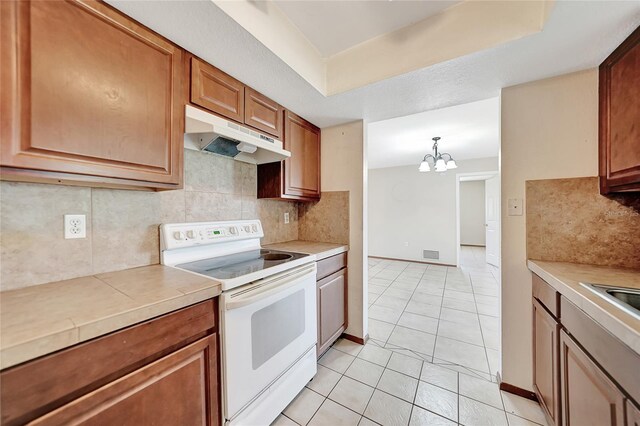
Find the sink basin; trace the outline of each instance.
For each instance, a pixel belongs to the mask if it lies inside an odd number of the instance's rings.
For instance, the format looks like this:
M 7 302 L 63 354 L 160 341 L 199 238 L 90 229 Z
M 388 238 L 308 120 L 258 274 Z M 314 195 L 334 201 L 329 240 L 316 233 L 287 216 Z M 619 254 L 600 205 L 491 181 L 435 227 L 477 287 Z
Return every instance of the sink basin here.
M 580 284 L 594 293 L 640 320 L 640 289 L 629 288 L 599 284 L 585 283 Z
M 283 253 L 266 253 L 268 254 L 264 254 L 261 256 L 264 260 L 269 261 L 279 261 L 291 259 L 293 256 L 289 254 Z

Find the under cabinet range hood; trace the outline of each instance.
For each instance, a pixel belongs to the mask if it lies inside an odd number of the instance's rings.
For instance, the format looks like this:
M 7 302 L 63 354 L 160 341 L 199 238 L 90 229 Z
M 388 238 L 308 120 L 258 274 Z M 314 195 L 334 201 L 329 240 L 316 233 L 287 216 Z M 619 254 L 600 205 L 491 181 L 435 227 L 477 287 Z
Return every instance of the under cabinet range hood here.
M 230 157 L 240 161 L 255 164 L 262 164 L 282 161 L 291 156 L 290 152 L 283 149 L 282 142 L 274 138 L 189 105 L 187 104 L 185 114 L 185 148 L 209 152 Z

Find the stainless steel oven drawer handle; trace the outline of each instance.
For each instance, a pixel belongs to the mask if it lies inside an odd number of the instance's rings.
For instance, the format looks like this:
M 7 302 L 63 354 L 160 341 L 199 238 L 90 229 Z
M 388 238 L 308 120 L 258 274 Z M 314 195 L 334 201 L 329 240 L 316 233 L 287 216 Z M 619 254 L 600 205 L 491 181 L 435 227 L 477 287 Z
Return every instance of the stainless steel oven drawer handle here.
M 315 277 L 315 263 L 313 268 L 305 268 L 304 270 L 284 276 L 271 283 L 266 284 L 253 292 L 249 292 L 248 294 L 240 294 L 232 297 L 237 297 L 237 300 L 230 300 L 225 303 L 225 310 L 231 310 L 236 309 L 256 302 L 293 286 L 299 283 L 299 279 L 304 276 L 313 274 Z

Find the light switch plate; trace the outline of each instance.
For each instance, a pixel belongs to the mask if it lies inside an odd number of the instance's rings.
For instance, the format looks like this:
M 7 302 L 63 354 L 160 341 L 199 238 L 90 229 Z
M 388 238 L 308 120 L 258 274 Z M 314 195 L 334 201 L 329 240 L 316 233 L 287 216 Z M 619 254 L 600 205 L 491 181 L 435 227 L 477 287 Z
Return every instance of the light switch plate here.
M 508 199 L 508 215 L 511 216 L 522 216 L 523 214 L 523 200 L 521 199 Z
M 86 215 L 73 215 L 69 214 L 64 216 L 64 239 L 79 239 L 86 238 Z
M 289 224 L 290 221 L 289 212 L 285 212 L 284 215 L 284 222 L 285 224 Z

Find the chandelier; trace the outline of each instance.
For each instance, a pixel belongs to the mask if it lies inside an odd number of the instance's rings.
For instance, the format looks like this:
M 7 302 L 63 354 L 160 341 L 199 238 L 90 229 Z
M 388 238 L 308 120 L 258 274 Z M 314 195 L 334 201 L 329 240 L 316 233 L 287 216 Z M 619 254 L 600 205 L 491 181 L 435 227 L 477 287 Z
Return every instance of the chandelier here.
M 436 172 L 445 172 L 446 170 L 453 169 L 457 168 L 457 164 L 450 154 L 446 153 L 438 153 L 438 141 L 442 138 L 438 137 L 433 137 L 432 139 L 434 143 L 432 148 L 435 154 L 429 154 L 425 155 L 419 167 L 419 172 L 429 172 L 433 166 Z M 427 160 L 432 159 L 433 165 Z M 448 157 L 447 161 L 444 157 Z

